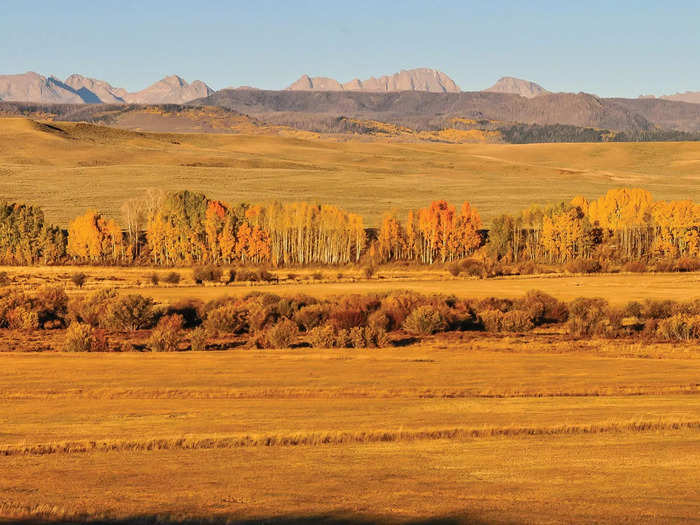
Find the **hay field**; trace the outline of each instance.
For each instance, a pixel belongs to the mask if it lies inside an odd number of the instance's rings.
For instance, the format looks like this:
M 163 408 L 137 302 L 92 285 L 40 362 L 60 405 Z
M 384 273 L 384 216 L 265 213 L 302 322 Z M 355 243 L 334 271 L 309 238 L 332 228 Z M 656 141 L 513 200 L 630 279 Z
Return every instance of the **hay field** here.
M 700 510 L 696 487 L 700 474 L 700 408 L 697 385 L 700 367 L 696 349 L 686 358 L 641 359 L 626 356 L 613 344 L 610 358 L 583 344 L 578 353 L 548 354 L 548 341 L 530 337 L 527 351 L 510 339 L 493 339 L 486 348 L 439 338 L 401 349 L 252 351 L 167 354 L 1 354 L 0 385 L 0 515 L 11 521 L 35 519 L 124 523 L 134 520 L 183 523 L 205 518 L 332 523 L 441 519 L 448 523 L 548 523 L 564 521 L 608 523 L 691 523 Z
M 163 304 L 176 302 L 183 299 L 199 299 L 206 301 L 226 296 L 239 296 L 254 292 L 264 292 L 282 295 L 305 294 L 318 297 L 347 294 L 378 293 L 400 290 L 411 290 L 425 294 L 444 294 L 470 298 L 498 297 L 509 298 L 519 297 L 531 290 L 541 290 L 562 300 L 569 301 L 578 297 L 602 297 L 615 304 L 651 299 L 685 301 L 700 299 L 700 273 L 633 273 L 577 275 L 561 274 L 514 276 L 486 279 L 451 277 L 447 270 L 437 267 L 420 267 L 408 268 L 380 267 L 375 277 L 368 279 L 364 278 L 360 268 L 309 268 L 272 271 L 281 281 L 274 284 L 237 282 L 227 285 L 194 285 L 191 268 L 159 269 L 135 267 L 92 267 L 88 266 L 26 267 L 0 266 L 0 272 L 5 272 L 15 285 L 29 289 L 45 284 L 65 286 L 69 294 L 84 293 L 107 287 L 116 287 L 123 293 L 134 293 L 149 296 Z M 164 283 L 154 286 L 150 282 L 150 276 L 154 273 L 162 278 L 173 270 L 182 277 L 181 283 L 175 286 Z M 88 280 L 81 290 L 70 282 L 71 275 L 78 272 L 84 273 Z M 319 272 L 322 278 L 318 282 L 310 276 Z
M 25 119 L 0 119 L 0 196 L 9 200 L 29 201 L 44 207 L 50 220 L 63 224 L 88 208 L 96 208 L 116 218 L 122 202 L 152 187 L 199 190 L 214 198 L 230 201 L 305 200 L 336 204 L 363 215 L 368 225 L 377 225 L 383 213 L 395 208 L 400 212 L 424 206 L 436 198 L 473 202 L 487 222 L 498 213 L 517 210 L 533 203 L 547 203 L 570 198 L 578 193 L 593 198 L 610 188 L 629 185 L 649 189 L 657 199 L 700 198 L 700 143 L 533 144 L 523 145 L 417 143 L 411 144 L 351 141 L 339 142 L 326 139 L 255 135 L 141 133 L 76 123 L 52 123 L 50 128 Z
M 521 297 L 530 290 L 541 290 L 562 300 L 568 301 L 580 297 L 603 297 L 613 304 L 622 305 L 630 301 L 643 301 L 647 299 L 668 299 L 680 301 L 690 301 L 700 298 L 700 274 L 694 273 L 676 274 L 611 274 L 564 276 L 518 276 L 490 279 L 456 279 L 448 278 L 418 279 L 374 279 L 355 282 L 319 283 L 315 282 L 271 285 L 257 284 L 253 285 L 241 284 L 227 286 L 153 287 L 124 288 L 122 293 L 137 293 L 149 296 L 160 302 L 172 303 L 184 297 L 199 299 L 206 301 L 225 296 L 244 295 L 254 291 L 273 293 L 283 295 L 302 293 L 317 297 L 358 293 L 378 293 L 401 290 L 410 290 L 425 294 L 442 294 L 473 298 L 499 297 L 508 298 Z

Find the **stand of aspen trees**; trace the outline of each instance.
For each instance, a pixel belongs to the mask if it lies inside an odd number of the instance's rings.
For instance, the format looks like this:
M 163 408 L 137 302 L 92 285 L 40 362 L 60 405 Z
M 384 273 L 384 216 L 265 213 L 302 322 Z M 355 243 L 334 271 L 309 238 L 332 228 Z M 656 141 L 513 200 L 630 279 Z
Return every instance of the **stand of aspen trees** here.
M 46 223 L 42 210 L 26 204 L 0 204 L 0 264 L 54 264 L 65 263 L 182 265 L 207 264 L 331 265 L 357 263 L 363 258 L 375 263 L 406 261 L 424 264 L 443 263 L 468 257 L 485 245 L 479 253 L 507 262 L 530 261 L 557 265 L 576 259 L 597 258 L 620 262 L 700 256 L 700 205 L 692 201 L 654 201 L 649 191 L 638 189 L 616 189 L 591 202 L 581 197 L 549 207 L 533 206 L 516 214 L 505 214 L 495 218 L 486 233 L 478 212 L 466 201 L 458 209 L 441 199 L 422 209 L 409 211 L 403 220 L 394 213 L 386 213 L 376 235 L 368 235 L 362 217 L 332 205 L 311 204 L 306 202 L 232 205 L 189 191 L 167 193 L 152 190 L 143 199 L 127 201 L 122 208 L 122 223 L 90 210 L 72 220 L 67 231 Z

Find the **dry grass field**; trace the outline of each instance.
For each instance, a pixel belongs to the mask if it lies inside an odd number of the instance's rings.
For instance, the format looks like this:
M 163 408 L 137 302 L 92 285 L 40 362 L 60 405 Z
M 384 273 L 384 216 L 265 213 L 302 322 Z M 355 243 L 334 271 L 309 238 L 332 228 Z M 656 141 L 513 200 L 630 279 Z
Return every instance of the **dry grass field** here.
M 609 356 L 600 355 L 596 342 L 569 353 L 547 354 L 549 343 L 532 336 L 524 342 L 509 338 L 491 340 L 488 345 L 438 338 L 401 349 L 253 351 L 165 354 L 3 354 L 0 378 L 0 514 L 8 522 L 72 521 L 190 523 L 199 519 L 320 523 L 436 521 L 448 523 L 551 523 L 560 522 L 635 523 L 693 523 L 700 512 L 697 484 L 700 478 L 700 405 L 697 398 L 700 367 L 697 347 L 685 357 L 646 359 L 624 356 L 624 347 L 612 345 Z
M 50 220 L 64 224 L 87 208 L 95 208 L 117 218 L 123 200 L 141 195 L 146 188 L 201 190 L 211 197 L 231 201 L 305 200 L 336 204 L 363 215 L 368 225 L 377 225 L 382 214 L 394 208 L 400 212 L 424 206 L 434 199 L 447 198 L 455 202 L 472 201 L 487 222 L 498 213 L 521 209 L 533 203 L 547 203 L 570 199 L 578 193 L 593 198 L 611 188 L 629 185 L 649 189 L 657 199 L 700 199 L 700 143 L 635 143 L 514 145 L 417 143 L 413 144 L 350 141 L 340 142 L 323 139 L 257 135 L 140 133 L 73 123 L 54 123 L 49 128 L 25 119 L 0 119 L 0 194 L 4 199 L 27 201 L 43 206 Z
M 280 295 L 305 294 L 317 297 L 355 293 L 377 293 L 401 290 L 411 290 L 425 294 L 444 294 L 472 298 L 497 297 L 520 297 L 530 290 L 541 290 L 562 300 L 569 301 L 578 297 L 602 297 L 614 304 L 624 304 L 630 301 L 643 301 L 647 299 L 666 299 L 681 301 L 700 299 L 700 276 L 697 272 L 687 273 L 634 273 L 578 275 L 562 274 L 513 276 L 485 279 L 451 277 L 446 269 L 425 267 L 404 269 L 380 266 L 375 277 L 366 280 L 358 267 L 279 270 L 273 271 L 280 279 L 279 284 L 239 283 L 197 286 L 192 279 L 192 270 L 188 268 L 165 269 L 68 266 L 46 267 L 16 267 L 0 266 L 0 272 L 5 272 L 17 285 L 30 289 L 43 284 L 65 284 L 69 293 L 82 293 L 109 286 L 117 287 L 124 293 L 135 293 L 150 296 L 160 303 L 172 303 L 182 299 L 199 299 L 206 301 L 226 296 L 239 296 L 254 292 L 266 292 Z M 183 278 L 179 285 L 160 284 L 156 286 L 150 285 L 150 276 L 154 273 L 162 277 L 174 270 Z M 78 272 L 86 273 L 87 281 L 81 291 L 69 282 L 71 275 Z M 321 272 L 321 280 L 315 281 L 311 275 Z

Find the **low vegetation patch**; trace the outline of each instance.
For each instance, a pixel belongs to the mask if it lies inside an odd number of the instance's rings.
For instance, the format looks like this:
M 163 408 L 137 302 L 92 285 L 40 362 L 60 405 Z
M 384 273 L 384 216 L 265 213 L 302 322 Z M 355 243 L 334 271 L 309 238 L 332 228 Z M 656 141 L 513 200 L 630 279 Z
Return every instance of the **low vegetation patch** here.
M 164 307 L 156 305 L 153 299 L 136 294 L 119 295 L 116 290 L 108 288 L 69 299 L 63 288 L 44 286 L 29 294 L 13 287 L 0 290 L 0 329 L 30 333 L 39 330 L 69 329 L 65 349 L 71 351 L 101 351 L 111 348 L 106 342 L 91 342 L 95 334 L 118 333 L 120 339 L 133 339 L 134 334 L 146 332 L 147 337 L 134 346 L 159 351 L 176 351 L 189 340 L 188 348 L 204 350 L 212 339 L 236 340 L 263 348 L 287 348 L 300 345 L 322 348 L 364 348 L 383 347 L 411 336 L 421 338 L 445 332 L 527 333 L 539 327 L 575 338 L 632 338 L 641 341 L 677 342 L 700 340 L 700 300 L 685 302 L 647 300 L 643 302 L 631 302 L 622 307 L 611 305 L 603 298 L 581 298 L 565 303 L 541 291 L 531 291 L 519 299 L 466 299 L 442 295 L 427 295 L 406 291 L 377 294 L 349 294 L 318 299 L 299 294 L 283 297 L 269 293 L 254 292 L 241 297 L 224 297 L 207 302 L 186 300 Z

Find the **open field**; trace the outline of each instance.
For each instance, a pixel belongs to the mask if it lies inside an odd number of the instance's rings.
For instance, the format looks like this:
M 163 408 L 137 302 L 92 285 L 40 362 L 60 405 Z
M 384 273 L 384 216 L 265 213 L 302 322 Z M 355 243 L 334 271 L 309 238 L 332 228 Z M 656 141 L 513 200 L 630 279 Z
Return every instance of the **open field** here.
M 519 297 L 536 288 L 567 302 L 578 297 L 602 297 L 615 304 L 652 299 L 666 299 L 685 301 L 700 299 L 700 273 L 636 273 L 573 275 L 559 274 L 527 276 L 514 276 L 488 279 L 454 278 L 444 269 L 431 267 L 404 269 L 389 267 L 378 269 L 377 277 L 366 279 L 359 268 L 315 269 L 296 269 L 275 271 L 281 280 L 278 284 L 249 283 L 197 286 L 192 280 L 192 270 L 188 268 L 163 269 L 107 267 L 66 266 L 54 267 L 22 267 L 0 266 L 0 272 L 4 272 L 19 285 L 30 289 L 43 284 L 61 284 L 67 286 L 70 294 L 80 291 L 68 281 L 73 273 L 82 272 L 88 276 L 83 292 L 110 286 L 118 287 L 124 293 L 136 293 L 149 296 L 162 303 L 171 303 L 183 299 L 200 299 L 206 301 L 225 296 L 244 295 L 254 291 L 286 295 L 301 293 L 318 297 L 354 293 L 376 293 L 400 290 L 412 290 L 425 294 L 449 294 L 469 298 L 500 297 Z M 165 284 L 150 286 L 149 277 L 154 273 L 164 276 L 172 271 L 178 272 L 182 278 L 181 284 L 176 286 Z M 314 281 L 310 276 L 318 271 L 323 275 L 321 281 Z M 294 279 L 287 278 L 290 273 L 294 274 Z
M 141 195 L 146 188 L 201 190 L 211 197 L 229 201 L 304 200 L 336 204 L 363 215 L 368 225 L 377 225 L 383 213 L 394 208 L 401 212 L 427 205 L 433 199 L 447 198 L 457 203 L 467 199 L 475 205 L 487 222 L 500 212 L 519 210 L 533 203 L 555 202 L 581 194 L 594 198 L 611 188 L 629 185 L 649 189 L 657 199 L 700 199 L 700 143 L 629 143 L 504 145 L 488 144 L 401 144 L 334 141 L 275 136 L 198 134 L 147 134 L 74 123 L 55 123 L 49 128 L 24 119 L 0 119 L 0 194 L 4 199 L 26 201 L 45 207 L 49 219 L 63 225 L 87 208 L 96 208 L 116 218 L 123 200 Z
M 320 283 L 265 285 L 249 285 L 181 288 L 149 287 L 134 289 L 125 289 L 124 293 L 132 292 L 150 296 L 161 302 L 173 302 L 184 297 L 208 300 L 229 295 L 242 295 L 255 291 L 283 294 L 303 293 L 318 297 L 356 293 L 376 293 L 400 290 L 411 290 L 425 294 L 453 294 L 459 297 L 479 298 L 492 297 L 520 297 L 530 290 L 537 289 L 566 301 L 581 297 L 602 297 L 614 304 L 622 304 L 632 301 L 642 301 L 646 299 L 671 299 L 681 301 L 688 301 L 700 298 L 700 274 L 641 274 L 623 275 L 604 275 L 533 277 L 523 276 L 492 279 L 370 280 L 353 283 Z
M 168 354 L 1 354 L 0 391 L 0 513 L 7 521 L 108 519 L 111 523 L 159 516 L 163 523 L 179 523 L 188 518 L 274 519 L 286 522 L 406 521 L 439 517 L 448 523 L 504 523 L 600 522 L 693 523 L 700 510 L 696 487 L 700 477 L 700 405 L 697 398 L 700 359 L 605 357 L 590 351 L 558 355 L 546 354 L 547 344 L 530 339 L 541 351 L 521 352 L 511 339 L 491 340 L 488 350 L 440 338 L 401 349 L 250 351 Z

